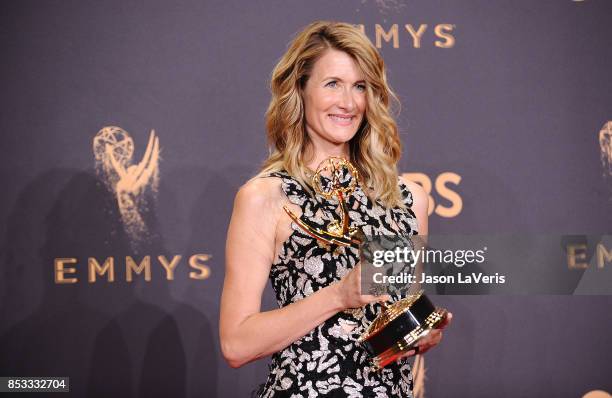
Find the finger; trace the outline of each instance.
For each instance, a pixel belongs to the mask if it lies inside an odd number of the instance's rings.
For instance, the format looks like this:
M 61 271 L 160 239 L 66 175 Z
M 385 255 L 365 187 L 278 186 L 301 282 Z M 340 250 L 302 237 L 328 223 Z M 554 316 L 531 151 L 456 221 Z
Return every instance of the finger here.
M 420 340 L 419 341 L 417 345 L 422 348 L 430 348 L 440 343 L 440 342 L 442 338 L 442 333 L 439 331 L 432 331 L 432 332 L 427 335 L 427 336 Z M 432 333 L 434 332 L 439 332 L 437 333 Z
M 418 341 L 417 345 L 420 346 L 428 346 L 433 341 L 435 337 L 434 332 L 437 330 L 431 330 L 429 333 L 420 339 Z
M 376 296 L 368 294 L 362 294 L 361 296 L 360 294 L 361 301 L 365 304 L 369 304 L 369 303 L 378 301 L 378 296 Z
M 391 300 L 391 297 L 388 295 L 383 295 L 377 296 L 368 294 L 366 295 L 361 295 L 361 299 L 364 305 L 372 303 L 381 302 L 386 302 Z
M 438 329 L 442 329 L 446 327 L 451 323 L 453 315 L 451 314 L 453 313 L 448 312 L 445 317 L 443 321 L 435 328 Z
M 106 147 L 106 153 L 113 167 L 121 179 L 124 179 L 126 175 L 126 172 L 122 165 L 117 161 L 115 157 L 111 146 L 107 144 Z
M 409 357 L 414 356 L 420 352 L 422 351 L 418 350 L 420 349 L 414 348 L 401 355 L 400 358 Z
M 153 148 L 155 140 L 156 139 L 154 130 L 152 130 L 150 134 L 149 139 L 145 153 L 135 172 L 136 177 L 140 179 L 141 172 L 142 174 L 146 166 L 150 161 L 151 155 Z
M 383 302 L 387 302 L 392 300 L 391 296 L 387 294 L 382 294 L 384 295 L 376 296 L 378 297 L 378 301 Z
M 441 341 L 442 337 L 442 332 L 438 330 L 436 334 L 432 334 L 430 341 L 430 345 L 435 345 L 439 343 Z
M 354 279 L 356 284 L 359 286 L 361 292 L 362 278 L 362 266 L 360 262 L 359 261 L 351 271 L 354 275 Z
M 441 332 L 440 330 L 432 329 L 423 337 L 419 339 L 417 344 L 419 347 L 432 346 L 436 344 L 440 341 Z

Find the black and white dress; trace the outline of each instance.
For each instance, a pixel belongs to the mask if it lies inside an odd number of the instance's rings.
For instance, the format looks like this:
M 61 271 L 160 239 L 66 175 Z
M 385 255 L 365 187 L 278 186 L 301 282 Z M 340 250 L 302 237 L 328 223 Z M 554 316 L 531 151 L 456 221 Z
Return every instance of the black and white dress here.
M 272 356 L 267 380 L 254 394 L 258 397 L 299 397 L 312 398 L 320 396 L 333 397 L 412 397 L 412 376 L 409 359 L 402 359 L 378 371 L 370 369 L 368 353 L 356 341 L 380 311 L 380 303 L 366 305 L 359 313 L 339 312 L 281 351 Z M 342 278 L 359 262 L 359 251 L 351 247 L 333 251 L 321 245 L 293 222 L 292 233 L 283 244 L 278 257 L 271 266 L 270 278 L 279 306 L 283 307 L 300 300 Z M 418 234 L 415 214 L 411 211 L 412 195 L 403 182 L 398 181 L 406 208 L 386 208 L 378 201 L 373 203 L 359 186 L 346 199 L 352 226 L 360 227 L 366 235 Z M 322 227 L 332 221 L 338 205 L 337 199 L 326 199 L 318 194 L 314 197 L 285 171 L 270 173 L 270 177 L 282 178 L 282 189 L 291 203 L 300 206 L 303 218 Z

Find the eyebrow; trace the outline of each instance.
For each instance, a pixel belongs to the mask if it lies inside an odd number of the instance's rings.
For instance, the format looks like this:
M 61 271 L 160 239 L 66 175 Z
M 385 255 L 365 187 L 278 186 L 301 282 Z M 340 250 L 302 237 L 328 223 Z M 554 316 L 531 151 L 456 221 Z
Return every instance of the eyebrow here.
M 329 76 L 322 79 L 322 81 L 329 80 L 333 80 L 344 81 L 344 80 L 338 77 L 333 76 Z M 365 83 L 365 80 L 362 79 L 355 82 L 356 83 Z

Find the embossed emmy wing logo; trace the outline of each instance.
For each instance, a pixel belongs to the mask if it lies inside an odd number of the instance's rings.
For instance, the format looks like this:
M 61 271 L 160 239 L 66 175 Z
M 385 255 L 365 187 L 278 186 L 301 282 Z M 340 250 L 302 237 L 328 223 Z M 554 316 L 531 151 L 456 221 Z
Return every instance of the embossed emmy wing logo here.
M 603 170 L 604 177 L 612 178 L 612 121 L 608 121 L 602 128 L 599 133 L 600 154 Z
M 95 158 L 96 172 L 104 182 L 106 186 L 116 197 L 123 224 L 131 240 L 137 242 L 145 239 L 148 234 L 147 228 L 142 215 L 146 208 L 144 195 L 148 186 L 155 195 L 157 191 L 159 182 L 159 140 L 154 130 L 151 131 L 146 150 L 142 160 L 137 164 L 133 164 L 134 143 L 128 132 L 119 127 L 108 126 L 101 129 L 93 139 L 93 150 Z

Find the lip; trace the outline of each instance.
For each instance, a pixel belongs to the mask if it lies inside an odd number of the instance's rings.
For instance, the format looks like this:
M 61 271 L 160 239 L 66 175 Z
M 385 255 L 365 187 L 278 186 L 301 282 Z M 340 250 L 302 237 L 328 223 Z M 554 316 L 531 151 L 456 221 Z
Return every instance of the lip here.
M 336 124 L 342 126 L 350 126 L 353 122 L 354 117 L 355 119 L 355 115 L 345 114 L 328 114 L 328 117 Z M 336 118 L 346 118 L 346 120 L 341 121 Z

